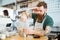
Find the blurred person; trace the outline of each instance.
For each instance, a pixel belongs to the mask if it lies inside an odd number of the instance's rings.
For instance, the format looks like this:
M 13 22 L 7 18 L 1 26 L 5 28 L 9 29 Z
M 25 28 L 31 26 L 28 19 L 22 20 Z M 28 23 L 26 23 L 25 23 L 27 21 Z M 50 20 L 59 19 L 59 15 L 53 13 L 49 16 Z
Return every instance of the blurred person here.
M 48 35 L 49 32 L 50 34 L 51 29 L 53 26 L 54 22 L 52 18 L 48 15 L 47 14 L 47 2 L 46 4 L 43 0 L 41 3 L 40 1 L 37 5 L 37 7 L 32 11 L 35 12 L 31 14 L 31 15 L 34 20 L 34 24 L 35 26 L 34 30 L 28 29 L 27 28 L 23 31 L 27 34 L 34 34 L 34 35 L 42 37 Z
M 29 13 L 23 12 L 22 13 L 20 17 L 20 19 L 15 22 L 15 26 L 17 27 L 18 32 L 20 36 L 25 36 L 23 35 L 24 33 L 24 28 L 29 28 L 29 26 L 33 24 L 33 20 L 30 16 Z

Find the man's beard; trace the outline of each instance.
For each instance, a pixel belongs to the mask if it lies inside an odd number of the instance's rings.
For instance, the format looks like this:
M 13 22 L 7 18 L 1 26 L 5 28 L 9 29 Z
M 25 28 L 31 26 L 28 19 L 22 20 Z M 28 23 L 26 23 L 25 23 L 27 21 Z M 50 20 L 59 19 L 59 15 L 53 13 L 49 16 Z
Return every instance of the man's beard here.
M 44 17 L 44 13 L 43 15 L 39 14 L 38 13 L 37 18 L 38 20 L 36 21 L 43 21 Z

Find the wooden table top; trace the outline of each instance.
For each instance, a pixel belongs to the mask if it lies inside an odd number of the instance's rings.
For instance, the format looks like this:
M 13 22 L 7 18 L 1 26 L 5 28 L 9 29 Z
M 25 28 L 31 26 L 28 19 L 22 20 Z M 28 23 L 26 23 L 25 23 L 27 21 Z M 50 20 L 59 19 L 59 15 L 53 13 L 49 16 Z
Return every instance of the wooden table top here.
M 27 37 L 25 38 L 18 35 L 16 36 L 7 37 L 5 40 L 48 40 L 48 38 L 46 37 L 35 38 L 31 37 Z

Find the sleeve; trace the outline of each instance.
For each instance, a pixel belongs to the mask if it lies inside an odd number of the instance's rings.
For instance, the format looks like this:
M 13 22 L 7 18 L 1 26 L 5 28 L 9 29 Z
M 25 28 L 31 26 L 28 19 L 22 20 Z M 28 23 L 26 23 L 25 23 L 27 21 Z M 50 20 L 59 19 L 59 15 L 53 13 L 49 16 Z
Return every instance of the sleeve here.
M 32 18 L 35 19 L 37 14 L 33 13 L 32 14 Z
M 48 18 L 47 23 L 46 27 L 47 26 L 53 27 L 53 25 L 54 23 L 52 18 Z
M 34 21 L 33 20 L 34 25 L 35 25 L 37 14 L 33 13 L 32 14 L 32 18 Z

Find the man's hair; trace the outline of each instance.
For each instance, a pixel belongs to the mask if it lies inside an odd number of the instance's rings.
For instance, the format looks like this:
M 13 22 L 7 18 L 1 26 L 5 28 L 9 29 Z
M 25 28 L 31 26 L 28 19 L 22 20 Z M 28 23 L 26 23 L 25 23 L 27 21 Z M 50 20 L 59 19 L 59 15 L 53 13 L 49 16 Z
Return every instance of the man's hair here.
M 37 5 L 37 7 L 39 7 L 44 6 L 42 7 L 47 8 L 47 2 L 46 4 L 43 0 L 43 2 L 39 2 Z
M 5 10 L 3 11 L 5 16 L 9 16 L 8 11 L 9 10 Z

